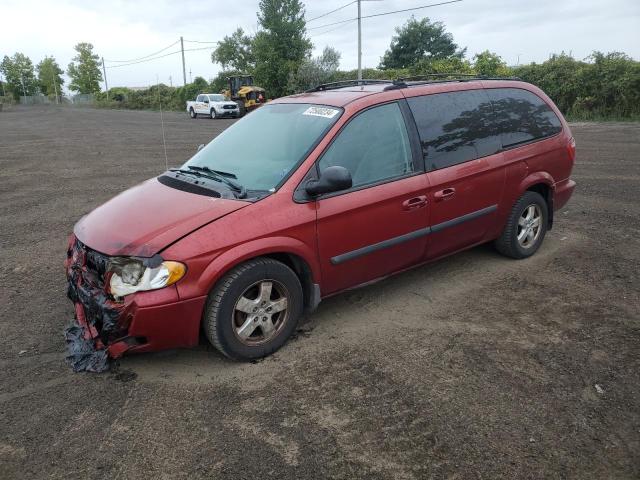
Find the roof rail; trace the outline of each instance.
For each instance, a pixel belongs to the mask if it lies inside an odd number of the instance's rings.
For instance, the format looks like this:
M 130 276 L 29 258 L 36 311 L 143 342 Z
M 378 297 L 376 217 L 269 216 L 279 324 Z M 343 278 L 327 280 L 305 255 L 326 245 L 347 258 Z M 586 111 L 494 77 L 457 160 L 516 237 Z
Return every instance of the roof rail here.
M 392 85 L 387 86 L 384 90 L 400 89 L 409 87 L 434 83 L 459 82 L 463 82 L 477 80 L 497 80 L 518 81 L 522 80 L 517 77 L 494 77 L 471 74 L 449 73 L 440 73 L 436 74 L 430 74 L 398 78 L 394 80 Z
M 388 83 L 390 84 L 394 82 L 393 80 L 365 79 L 359 80 L 355 79 L 353 80 L 344 80 L 340 81 L 321 84 L 313 88 L 306 91 L 306 93 L 322 91 L 346 87 L 351 86 L 361 86 L 375 84 L 383 84 Z

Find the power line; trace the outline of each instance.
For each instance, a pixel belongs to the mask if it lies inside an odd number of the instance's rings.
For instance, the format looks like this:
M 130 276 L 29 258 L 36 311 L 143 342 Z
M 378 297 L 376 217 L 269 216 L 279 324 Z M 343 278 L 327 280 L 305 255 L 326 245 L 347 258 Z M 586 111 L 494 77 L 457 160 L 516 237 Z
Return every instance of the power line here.
M 438 6 L 449 4 L 456 3 L 463 1 L 464 0 L 452 0 L 443 2 L 416 7 L 405 9 L 386 12 L 364 16 L 360 17 L 363 19 L 370 18 L 411 11 Z M 355 21 L 359 18 L 355 17 L 347 20 L 336 22 L 314 27 L 309 28 L 306 30 L 312 30 L 330 26 L 342 24 Z
M 448 4 L 460 2 L 464 0 L 451 0 L 449 1 L 417 7 L 412 8 L 393 11 L 365 16 L 361 18 L 370 18 L 387 15 L 392 14 L 399 13 L 416 10 L 426 8 Z
M 135 61 L 146 59 L 154 56 L 165 51 L 180 42 L 179 41 L 179 40 L 158 51 L 148 55 L 142 57 L 126 60 L 110 60 L 106 59 L 105 61 L 107 62 L 116 63 L 124 63 L 137 62 Z
M 106 66 L 107 69 L 123 67 L 143 63 L 145 63 L 176 54 L 181 53 L 181 49 L 173 52 L 151 58 L 146 59 L 119 65 Z M 192 51 L 209 50 L 217 47 L 209 46 L 211 47 L 204 47 L 188 49 L 184 49 L 185 52 Z
M 194 43 L 207 44 L 216 44 L 220 42 L 214 41 L 215 42 L 205 41 L 199 41 L 189 40 L 185 39 L 184 42 Z
M 357 20 L 357 16 L 356 18 L 353 18 L 341 21 L 331 23 L 314 27 L 307 28 L 307 30 L 314 30 L 326 27 L 335 25 L 339 25 L 355 21 Z
M 314 37 L 321 36 L 339 29 L 343 26 L 342 25 L 338 25 L 338 26 L 331 28 L 325 31 L 316 33 L 312 35 L 310 35 L 310 37 Z
M 137 61 L 124 64 L 108 66 L 106 67 L 107 69 L 124 67 L 141 63 L 145 63 L 172 55 L 176 54 L 181 53 L 181 49 L 176 51 L 172 52 L 152 58 Z
M 315 17 L 306 21 L 306 23 L 308 23 L 324 17 L 343 9 L 357 2 L 357 0 L 355 0 L 350 2 L 324 14 Z

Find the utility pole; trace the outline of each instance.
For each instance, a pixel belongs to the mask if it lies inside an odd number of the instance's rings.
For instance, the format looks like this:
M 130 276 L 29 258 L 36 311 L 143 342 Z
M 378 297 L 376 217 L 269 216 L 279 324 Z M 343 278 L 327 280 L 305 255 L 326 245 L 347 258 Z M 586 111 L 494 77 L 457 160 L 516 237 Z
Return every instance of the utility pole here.
M 194 82 L 193 81 L 191 68 L 189 72 L 190 76 L 190 83 Z
M 102 60 L 102 64 L 104 77 L 106 91 L 107 95 L 109 90 L 106 72 L 105 62 L 103 57 L 100 59 Z
M 170 87 L 172 87 L 172 76 L 170 75 L 169 77 Z
M 24 84 L 24 81 L 22 73 L 21 74 L 21 84 L 22 84 L 24 100 L 25 104 L 26 104 L 27 101 L 26 96 L 26 92 Z
M 55 78 L 55 70 L 56 69 L 52 68 L 52 81 L 53 83 L 55 96 L 56 100 L 56 104 L 59 104 L 57 86 Z
M 357 12 L 358 28 L 358 68 L 357 79 L 362 81 L 362 67 L 361 62 L 362 58 L 361 41 L 361 0 L 357 0 L 357 6 L 358 14 Z
M 183 38 L 181 35 L 180 39 L 181 49 L 182 58 L 183 78 L 184 85 L 186 85 L 186 71 L 185 62 L 184 49 Z

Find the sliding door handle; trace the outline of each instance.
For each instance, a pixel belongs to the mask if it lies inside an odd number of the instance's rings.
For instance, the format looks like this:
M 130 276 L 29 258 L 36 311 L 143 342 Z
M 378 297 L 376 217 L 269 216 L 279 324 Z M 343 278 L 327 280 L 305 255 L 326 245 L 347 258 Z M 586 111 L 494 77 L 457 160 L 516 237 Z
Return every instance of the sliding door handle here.
M 455 194 L 456 192 L 455 188 L 446 188 L 444 189 L 439 191 L 434 194 L 434 197 L 436 201 L 442 201 L 451 198 L 456 195 Z

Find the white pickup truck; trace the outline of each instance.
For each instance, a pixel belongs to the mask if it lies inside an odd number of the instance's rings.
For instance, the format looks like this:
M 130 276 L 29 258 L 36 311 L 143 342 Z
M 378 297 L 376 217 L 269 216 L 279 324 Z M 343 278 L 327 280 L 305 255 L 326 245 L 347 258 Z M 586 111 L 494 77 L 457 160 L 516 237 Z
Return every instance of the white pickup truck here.
M 226 100 L 223 94 L 199 94 L 195 101 L 186 101 L 186 109 L 192 119 L 196 119 L 198 114 L 210 116 L 212 119 L 226 117 L 230 117 L 237 118 L 239 115 L 239 110 L 238 106 L 235 102 Z

